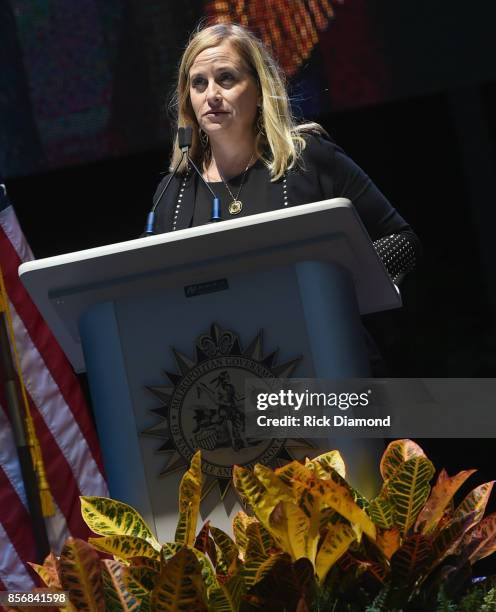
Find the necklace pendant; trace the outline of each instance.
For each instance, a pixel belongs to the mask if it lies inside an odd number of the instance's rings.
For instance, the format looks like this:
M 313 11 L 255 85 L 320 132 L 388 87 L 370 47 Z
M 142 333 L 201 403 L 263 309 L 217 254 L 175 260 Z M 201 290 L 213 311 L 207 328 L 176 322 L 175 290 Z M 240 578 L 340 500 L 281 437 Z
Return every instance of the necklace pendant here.
M 242 209 L 243 205 L 241 201 L 236 199 L 231 202 L 228 207 L 228 210 L 231 215 L 236 215 L 240 213 Z

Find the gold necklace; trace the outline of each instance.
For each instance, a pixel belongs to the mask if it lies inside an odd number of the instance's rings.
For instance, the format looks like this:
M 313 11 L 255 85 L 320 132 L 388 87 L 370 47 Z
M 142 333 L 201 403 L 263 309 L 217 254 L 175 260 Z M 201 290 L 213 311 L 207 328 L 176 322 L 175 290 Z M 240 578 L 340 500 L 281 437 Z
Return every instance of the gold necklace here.
M 253 152 L 243 173 L 240 186 L 238 192 L 236 196 L 234 196 L 227 182 L 225 181 L 218 168 L 216 168 L 222 181 L 232 199 L 231 203 L 228 206 L 228 210 L 231 215 L 236 215 L 240 213 L 243 207 L 243 203 L 239 198 L 242 190 L 247 172 L 253 159 L 255 154 Z

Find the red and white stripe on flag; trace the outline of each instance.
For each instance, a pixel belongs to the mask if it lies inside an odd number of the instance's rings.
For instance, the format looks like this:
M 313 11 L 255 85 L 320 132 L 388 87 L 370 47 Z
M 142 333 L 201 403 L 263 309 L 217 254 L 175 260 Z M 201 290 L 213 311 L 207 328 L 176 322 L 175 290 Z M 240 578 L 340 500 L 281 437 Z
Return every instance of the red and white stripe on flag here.
M 20 227 L 13 208 L 7 201 L 4 187 L 0 184 L 0 265 L 3 273 L 24 381 L 38 439 L 41 447 L 47 478 L 56 509 L 56 516 L 46 519 L 50 543 L 54 551 L 59 554 L 63 541 L 70 535 L 86 539 L 90 532 L 81 517 L 79 495 L 108 496 L 98 441 L 79 382 L 64 354 L 19 280 L 18 267 L 22 262 L 32 260 L 33 256 Z M 0 582 L 6 590 L 28 590 L 34 586 L 32 574 L 26 563 L 35 560 L 35 545 L 23 485 L 10 423 L 2 393 L 0 399 Z

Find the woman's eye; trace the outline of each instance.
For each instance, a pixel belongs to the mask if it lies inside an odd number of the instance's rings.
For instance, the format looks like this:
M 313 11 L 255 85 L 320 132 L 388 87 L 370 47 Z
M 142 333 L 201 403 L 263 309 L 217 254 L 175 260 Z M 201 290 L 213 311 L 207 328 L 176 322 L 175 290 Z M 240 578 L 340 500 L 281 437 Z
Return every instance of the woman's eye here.
M 234 76 L 230 73 L 225 73 L 221 75 L 221 81 L 224 82 L 231 82 L 234 80 Z
M 200 88 L 204 88 L 206 86 L 206 82 L 204 78 L 199 77 L 192 80 L 192 87 L 196 89 Z

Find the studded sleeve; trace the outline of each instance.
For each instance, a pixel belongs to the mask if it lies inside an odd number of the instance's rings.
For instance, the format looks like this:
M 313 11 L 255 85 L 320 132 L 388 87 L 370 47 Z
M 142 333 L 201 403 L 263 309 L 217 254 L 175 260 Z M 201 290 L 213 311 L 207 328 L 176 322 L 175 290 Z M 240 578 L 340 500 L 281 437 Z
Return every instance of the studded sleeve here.
M 421 252 L 420 242 L 414 231 L 362 169 L 336 144 L 322 137 L 314 137 L 307 140 L 311 159 L 318 170 L 318 178 L 324 194 L 333 197 L 346 197 L 352 202 L 367 230 L 378 253 L 393 281 L 398 284 L 406 274 L 414 268 Z
M 398 234 L 393 234 L 379 239 L 373 242 L 376 251 L 382 261 L 393 281 L 397 284 L 401 281 L 404 276 L 415 267 L 417 256 L 419 250 L 418 239 L 413 232 L 406 231 Z

